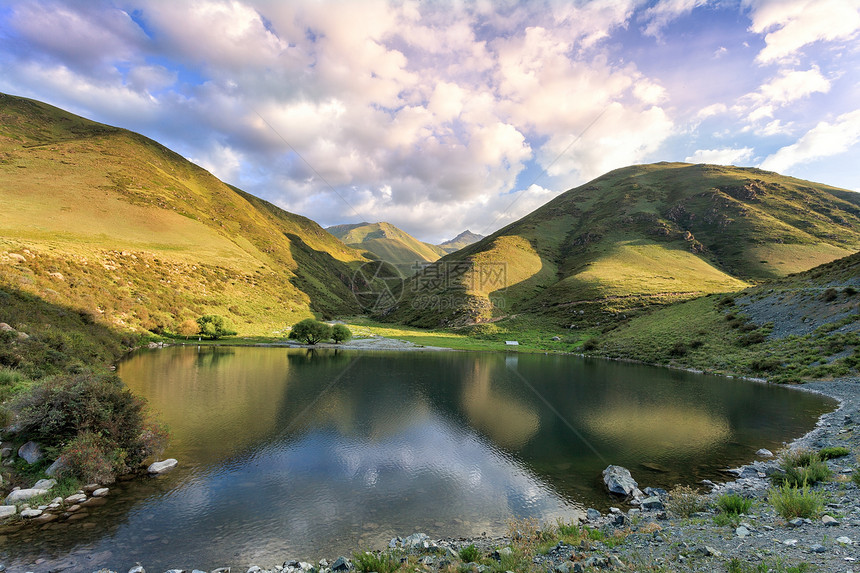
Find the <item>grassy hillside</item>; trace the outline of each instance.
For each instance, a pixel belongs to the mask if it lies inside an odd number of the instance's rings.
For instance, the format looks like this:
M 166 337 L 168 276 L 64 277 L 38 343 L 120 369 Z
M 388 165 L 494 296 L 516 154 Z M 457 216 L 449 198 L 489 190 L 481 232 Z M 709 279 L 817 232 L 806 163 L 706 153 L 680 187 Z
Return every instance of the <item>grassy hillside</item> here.
M 416 265 L 436 261 L 447 252 L 434 245 L 422 242 L 396 227 L 386 222 L 338 225 L 325 229 L 346 244 L 356 249 L 368 251 L 383 261 L 393 264 L 404 277 L 411 276 L 416 270 Z
M 270 334 L 298 318 L 312 314 L 328 316 L 357 310 L 349 285 L 354 268 L 367 260 L 358 252 L 342 244 L 311 220 L 289 213 L 226 184 L 170 150 L 138 134 L 89 121 L 43 103 L 0 94 L 0 202 L 4 207 L 0 223 L 0 285 L 37 295 L 51 303 L 68 306 L 119 329 L 169 331 L 185 319 L 210 312 L 230 318 L 241 334 Z
M 470 232 L 468 229 L 450 240 L 437 245 L 447 253 L 452 253 L 477 242 L 484 238 L 485 236 Z
M 394 320 L 430 327 L 486 322 L 524 313 L 539 315 L 560 325 L 593 325 L 610 317 L 623 318 L 650 306 L 699 297 L 706 294 L 734 291 L 767 279 L 785 276 L 849 255 L 860 248 L 860 211 L 855 193 L 755 169 L 674 163 L 662 163 L 621 168 L 565 193 L 520 220 L 434 264 L 407 285 L 405 298 L 389 316 Z M 442 277 L 431 282 L 427 276 Z
M 858 374 L 860 367 L 860 252 L 800 274 L 774 280 L 732 295 L 713 295 L 666 307 L 631 321 L 586 343 L 586 348 L 596 354 L 617 358 L 631 358 L 653 363 L 764 377 L 777 381 L 796 381 Z

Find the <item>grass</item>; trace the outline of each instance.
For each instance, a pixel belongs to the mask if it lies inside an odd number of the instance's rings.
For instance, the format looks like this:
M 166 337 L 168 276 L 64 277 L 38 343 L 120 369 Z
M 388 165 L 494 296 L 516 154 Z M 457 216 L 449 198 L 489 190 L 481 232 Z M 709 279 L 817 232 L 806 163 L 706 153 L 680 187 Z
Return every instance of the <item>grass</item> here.
M 779 515 L 786 519 L 815 517 L 822 511 L 826 498 L 824 493 L 810 489 L 810 486 L 805 484 L 800 487 L 795 487 L 786 483 L 779 487 L 771 488 L 768 493 L 768 499 Z
M 850 450 L 848 448 L 839 446 L 834 446 L 832 447 L 826 447 L 821 449 L 818 453 L 819 458 L 822 460 L 827 460 L 836 458 L 846 456 L 850 454 Z
M 828 479 L 832 476 L 832 472 L 823 460 L 818 452 L 806 449 L 792 450 L 784 455 L 780 464 L 785 474 L 775 474 L 772 479 L 776 485 L 783 484 L 798 488 L 806 484 L 811 485 Z
M 743 561 L 734 556 L 727 564 L 727 569 L 728 573 L 810 573 L 816 570 L 815 566 L 806 562 L 802 562 L 790 565 L 785 563 L 782 559 L 771 559 L 755 564 L 750 563 Z
M 392 573 L 401 568 L 401 557 L 400 553 L 392 551 L 384 552 L 372 552 L 368 551 L 354 553 L 353 558 L 353 562 L 355 569 L 364 573 L 369 573 L 373 572 L 380 573 Z
M 703 511 L 707 506 L 705 498 L 695 490 L 688 486 L 678 485 L 668 492 L 668 498 L 666 506 L 669 512 L 677 516 L 687 518 L 698 512 Z
M 472 562 L 476 562 L 480 561 L 481 557 L 480 551 L 476 547 L 473 543 L 468 546 L 461 548 L 459 552 L 459 556 L 462 561 L 467 563 Z
M 717 508 L 724 514 L 731 516 L 736 516 L 747 513 L 751 508 L 753 503 L 752 499 L 745 498 L 738 494 L 733 493 L 731 494 L 723 494 L 719 496 L 716 502 Z

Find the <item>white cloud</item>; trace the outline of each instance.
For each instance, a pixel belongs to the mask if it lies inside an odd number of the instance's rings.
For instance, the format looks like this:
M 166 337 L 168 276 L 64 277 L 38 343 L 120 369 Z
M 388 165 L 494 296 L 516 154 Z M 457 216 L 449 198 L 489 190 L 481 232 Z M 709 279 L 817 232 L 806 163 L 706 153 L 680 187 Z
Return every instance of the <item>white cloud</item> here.
M 726 105 L 722 103 L 715 103 L 700 109 L 696 116 L 700 119 L 704 119 L 725 113 L 728 109 Z
M 808 96 L 814 93 L 826 93 L 830 90 L 831 82 L 821 74 L 818 66 L 814 66 L 810 69 L 805 71 L 797 70 L 785 70 L 770 82 L 762 85 L 759 91 L 762 100 L 773 103 L 783 105 Z
M 746 147 L 737 149 L 733 148 L 711 149 L 704 149 L 696 150 L 693 155 L 685 158 L 684 162 L 695 163 L 702 163 L 722 165 L 743 165 L 753 156 L 754 152 L 753 148 Z
M 765 34 L 765 46 L 756 57 L 759 62 L 765 64 L 794 57 L 801 48 L 819 41 L 852 40 L 860 31 L 860 4 L 855 0 L 744 0 L 744 5 L 751 8 L 752 23 L 750 30 L 758 34 Z
M 643 33 L 646 35 L 660 38 L 662 31 L 671 21 L 676 19 L 681 16 L 691 13 L 695 8 L 706 5 L 709 0 L 659 0 L 655 5 L 647 9 L 644 17 L 646 24 Z
M 783 173 L 795 165 L 808 162 L 819 158 L 837 155 L 845 152 L 860 141 L 860 109 L 854 111 L 838 116 L 834 122 L 822 122 L 802 136 L 798 141 L 791 145 L 783 147 L 773 154 L 769 156 L 761 163 L 760 168 Z
M 214 143 L 207 154 L 188 158 L 191 161 L 199 165 L 223 181 L 234 181 L 238 178 L 242 163 L 242 155 L 226 145 Z

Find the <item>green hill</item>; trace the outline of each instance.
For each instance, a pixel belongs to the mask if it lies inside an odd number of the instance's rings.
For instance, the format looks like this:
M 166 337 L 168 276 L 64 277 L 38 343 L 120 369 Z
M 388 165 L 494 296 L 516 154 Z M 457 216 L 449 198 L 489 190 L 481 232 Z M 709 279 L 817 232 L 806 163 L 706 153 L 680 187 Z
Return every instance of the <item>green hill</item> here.
M 86 314 L 110 326 L 126 330 L 174 331 L 180 322 L 209 312 L 230 318 L 241 334 L 270 334 L 298 318 L 314 314 L 321 316 L 355 312 L 358 308 L 349 287 L 354 268 L 367 260 L 358 252 L 342 244 L 309 219 L 285 211 L 226 184 L 158 143 L 132 132 L 92 122 L 43 103 L 0 94 L 0 252 L 0 287 L 23 291 Z
M 410 324 L 431 327 L 484 322 L 522 313 L 546 316 L 557 324 L 597 323 L 606 315 L 621 317 L 652 305 L 693 298 L 710 293 L 736 291 L 757 282 L 800 272 L 860 250 L 860 210 L 856 193 L 756 169 L 675 163 L 660 163 L 618 169 L 563 194 L 518 221 L 472 245 L 437 261 L 408 283 L 403 300 L 387 317 Z
M 638 360 L 687 368 L 764 377 L 776 381 L 795 381 L 857 375 L 860 368 L 860 252 L 799 274 L 773 280 L 731 295 L 713 295 L 666 307 L 623 324 L 589 341 L 585 346 L 596 355 Z
M 364 223 L 339 225 L 326 228 L 326 230 L 346 244 L 356 249 L 368 251 L 383 261 L 393 264 L 400 272 L 405 277 L 411 276 L 416 270 L 416 264 L 430 263 L 437 260 L 447 252 L 434 245 L 422 242 L 396 227 L 386 222 L 372 223 Z
M 450 240 L 437 245 L 447 253 L 451 253 L 466 247 L 481 240 L 485 236 L 470 232 L 468 229 Z

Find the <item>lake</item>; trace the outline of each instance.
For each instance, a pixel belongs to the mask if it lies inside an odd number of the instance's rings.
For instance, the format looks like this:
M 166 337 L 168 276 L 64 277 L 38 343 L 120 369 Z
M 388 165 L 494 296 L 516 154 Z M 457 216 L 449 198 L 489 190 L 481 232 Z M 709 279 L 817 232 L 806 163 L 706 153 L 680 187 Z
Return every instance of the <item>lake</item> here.
M 0 535 L 0 563 L 39 572 L 66 563 L 90 572 L 104 566 L 126 571 L 138 561 L 151 570 L 277 564 L 288 558 L 329 559 L 358 548 L 382 548 L 392 536 L 424 532 L 435 538 L 503 534 L 509 518 L 570 519 L 592 506 L 603 511 L 617 503 L 603 489 L 600 472 L 610 463 L 628 467 L 642 488 L 727 480 L 719 470 L 751 461 L 759 447 L 774 450 L 811 429 L 820 415 L 836 406 L 832 400 L 777 386 L 651 367 L 565 356 L 506 353 L 346 351 L 276 348 L 174 347 L 137 352 L 118 365 L 119 376 L 169 425 L 173 441 L 163 457 L 177 457 L 180 467 L 162 476 L 113 485 L 108 503 L 91 511 L 85 520 Z

